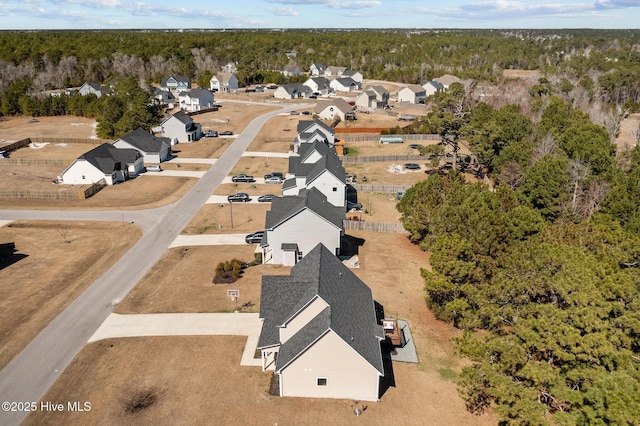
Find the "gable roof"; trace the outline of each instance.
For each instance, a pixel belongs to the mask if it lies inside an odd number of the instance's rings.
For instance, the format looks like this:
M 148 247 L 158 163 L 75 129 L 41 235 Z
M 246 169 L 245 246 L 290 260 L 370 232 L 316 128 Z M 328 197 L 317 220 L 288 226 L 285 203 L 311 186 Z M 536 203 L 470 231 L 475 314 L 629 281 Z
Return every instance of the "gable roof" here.
M 120 149 L 108 143 L 104 143 L 79 156 L 78 159 L 85 160 L 105 174 L 110 174 L 118 170 L 122 170 L 126 169 L 127 165 L 134 162 L 142 156 L 136 149 Z
M 332 80 L 338 83 L 344 87 L 351 86 L 358 86 L 358 84 L 355 80 L 350 77 L 342 77 Z
M 190 78 L 186 76 L 182 75 L 174 75 L 176 76 L 171 76 L 163 78 L 161 81 L 161 86 L 166 87 L 167 82 L 171 79 L 175 80 L 179 85 L 181 83 L 190 86 L 191 82 Z
M 302 309 L 318 297 L 325 301 L 328 306 L 288 340 L 281 345 L 276 363 L 276 374 L 285 368 L 319 338 L 329 331 L 333 331 L 381 374 L 383 370 L 380 342 L 383 336 L 381 326 L 377 325 L 373 297 L 370 288 L 363 282 L 323 245 L 319 244 L 292 268 L 289 276 L 263 276 L 262 282 L 260 316 L 264 321 L 258 345 L 258 349 L 280 344 L 278 327 L 286 323 Z
M 450 84 L 462 81 L 458 77 L 448 74 L 446 74 L 442 76 L 434 79 L 434 81 L 435 81 L 443 85 L 448 87 Z
M 364 88 L 365 91 L 369 90 L 374 91 L 377 95 L 381 96 L 390 94 L 389 93 L 389 91 L 384 87 L 380 85 L 369 85 Z
M 195 88 L 197 89 L 186 90 L 188 91 L 181 92 L 179 96 L 180 98 L 187 97 L 187 96 L 193 99 L 201 99 L 206 96 L 207 97 L 211 97 L 213 96 L 209 90 L 201 88 Z
M 324 73 L 324 72 L 326 68 L 324 64 L 316 63 L 312 63 L 310 67 L 310 68 L 314 66 L 314 64 L 316 68 L 320 73 Z
M 288 94 L 292 95 L 296 93 L 310 93 L 312 92 L 311 88 L 300 83 L 290 83 L 288 84 L 284 84 L 279 87 L 282 87 Z
M 297 157 L 293 156 L 289 157 L 289 173 L 293 174 L 297 177 L 306 177 L 306 186 L 312 182 L 326 170 L 335 176 L 340 182 L 345 183 L 346 181 L 346 173 L 340 159 L 334 154 L 330 155 L 323 155 L 317 162 L 308 164 L 301 163 L 301 157 Z
M 325 71 L 329 71 L 332 75 L 338 75 L 342 73 L 347 69 L 346 67 L 336 66 L 330 66 L 326 67 Z
M 162 137 L 156 137 L 139 126 L 137 129 L 122 137 L 118 140 L 123 140 L 140 151 L 148 153 L 159 153 L 162 149 L 163 143 L 170 147 L 170 138 Z
M 317 124 L 320 127 L 326 132 L 333 135 L 335 134 L 335 130 L 330 126 L 326 124 L 322 121 L 318 119 L 312 120 L 301 120 L 299 121 L 296 129 L 298 134 L 303 133 L 308 130 L 313 126 Z
M 347 69 L 343 71 L 342 75 L 347 77 L 351 77 L 359 73 L 358 71 L 350 70 L 351 69 Z
M 343 226 L 344 212 L 344 207 L 337 207 L 328 202 L 326 196 L 316 188 L 308 190 L 302 189 L 298 196 L 290 196 L 274 198 L 271 204 L 271 209 L 266 212 L 265 229 L 272 230 L 293 216 L 306 209 L 310 210 L 326 220 L 337 228 L 341 230 Z
M 401 91 L 407 89 L 416 94 L 425 92 L 425 88 L 419 85 L 413 84 L 409 84 L 411 85 L 407 85 L 405 88 L 401 89 Z
M 303 144 L 298 151 L 298 156 L 301 163 L 305 161 L 315 150 L 322 156 L 327 155 L 336 155 L 334 150 L 329 147 L 326 143 L 322 143 L 316 140 L 314 143 Z M 289 158 L 295 158 L 294 156 Z
M 349 112 L 354 109 L 348 102 L 342 98 L 336 98 L 331 101 L 325 102 L 318 102 L 316 107 L 315 112 L 319 113 L 323 111 L 327 108 L 332 106 L 338 109 L 343 113 Z

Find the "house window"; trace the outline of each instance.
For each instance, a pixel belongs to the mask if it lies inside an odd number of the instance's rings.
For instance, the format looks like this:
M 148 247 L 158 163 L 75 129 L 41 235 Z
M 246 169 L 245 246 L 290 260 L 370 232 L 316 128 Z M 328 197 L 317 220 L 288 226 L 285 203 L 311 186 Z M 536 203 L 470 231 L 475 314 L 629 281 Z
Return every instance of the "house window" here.
M 337 187 L 334 187 L 332 188 L 333 192 L 337 192 Z
M 85 180 L 86 179 L 85 175 L 82 175 L 82 180 Z
M 298 251 L 297 254 L 297 259 L 298 261 L 302 260 L 303 256 L 303 253 L 300 251 Z
M 317 386 L 327 386 L 327 378 L 317 378 Z

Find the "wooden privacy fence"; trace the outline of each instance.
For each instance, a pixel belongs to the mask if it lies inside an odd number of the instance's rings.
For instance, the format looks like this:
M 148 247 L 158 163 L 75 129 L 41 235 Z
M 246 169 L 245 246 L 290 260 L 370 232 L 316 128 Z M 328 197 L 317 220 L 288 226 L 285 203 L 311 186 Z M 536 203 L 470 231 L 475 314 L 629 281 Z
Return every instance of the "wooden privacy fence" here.
M 50 199 L 73 200 L 85 199 L 94 195 L 106 186 L 106 181 L 103 179 L 84 189 L 77 189 L 72 187 L 68 190 L 60 190 L 56 191 L 44 190 L 21 190 L 17 189 L 11 190 L 0 190 L 0 198 L 29 199 Z
M 66 166 L 70 163 L 64 160 L 56 159 L 39 159 L 7 158 L 1 160 L 3 164 L 20 165 L 45 165 Z
M 113 143 L 113 140 L 96 139 L 86 138 L 62 138 L 40 137 L 32 137 L 28 139 L 33 143 L 49 143 L 58 144 L 62 143 L 71 144 L 89 144 L 98 145 L 104 143 Z
M 369 163 L 374 162 L 392 162 L 415 161 L 426 161 L 430 158 L 424 156 L 416 155 L 379 155 L 375 156 L 339 156 L 343 164 Z
M 343 222 L 344 230 L 347 231 L 351 230 L 366 231 L 382 233 L 408 233 L 403 227 L 401 223 L 394 223 L 372 222 L 353 220 L 344 220 Z
M 351 184 L 358 192 L 367 193 L 391 193 L 395 194 L 398 192 L 404 192 L 412 186 L 394 185 L 381 185 L 359 184 Z
M 384 135 L 387 136 L 396 136 L 401 137 L 405 141 L 441 141 L 441 136 L 437 134 L 398 134 L 396 135 Z M 344 135 L 343 138 L 345 142 L 356 142 L 375 141 L 379 141 L 381 135 Z

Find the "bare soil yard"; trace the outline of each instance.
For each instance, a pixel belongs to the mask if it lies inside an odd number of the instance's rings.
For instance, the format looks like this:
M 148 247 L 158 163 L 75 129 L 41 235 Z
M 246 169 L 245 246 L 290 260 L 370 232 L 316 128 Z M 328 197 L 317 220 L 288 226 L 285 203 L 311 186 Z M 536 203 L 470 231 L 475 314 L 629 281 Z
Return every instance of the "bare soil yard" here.
M 311 116 L 283 114 L 274 117 L 269 120 L 246 150 L 251 151 L 281 152 L 284 153 L 288 152 L 297 134 L 297 126 L 299 121 L 304 120 L 312 120 Z
M 251 175 L 257 178 L 262 178 L 265 174 L 276 171 L 286 174 L 288 170 L 288 158 L 268 157 L 249 157 L 245 156 L 240 158 L 231 171 L 231 175 L 245 174 Z
M 279 265 L 260 265 L 247 268 L 239 280 L 232 284 L 212 284 L 217 263 L 235 258 L 248 263 L 254 260 L 255 244 L 248 244 L 239 246 L 213 246 L 181 247 L 169 249 L 162 258 L 145 276 L 114 311 L 123 314 L 137 313 L 204 312 L 233 312 L 235 305 L 225 292 L 230 288 L 241 290 L 237 306 L 249 303 L 241 312 L 259 312 L 261 278 L 263 274 L 283 275 L 288 273 L 290 268 Z
M 251 233 L 264 229 L 266 212 L 270 209 L 270 203 L 247 204 L 233 203 L 233 207 L 227 203 L 223 204 L 207 204 L 202 207 L 196 215 L 184 229 L 181 233 L 190 235 L 211 234 Z M 231 228 L 231 209 L 233 212 L 233 228 Z
M 59 116 L 55 117 L 38 117 L 36 120 L 29 117 L 3 117 L 0 120 L 0 146 L 30 137 L 74 138 L 95 138 L 95 130 L 96 120 L 87 118 L 72 116 Z
M 222 102 L 222 107 L 217 111 L 194 115 L 192 117 L 194 121 L 202 125 L 202 130 L 232 131 L 237 134 L 243 131 L 248 123 L 256 117 L 267 112 L 272 111 L 278 108 L 267 104 L 261 105 L 232 102 Z
M 404 235 L 363 233 L 354 234 L 365 241 L 360 251 L 361 268 L 354 270 L 372 289 L 375 299 L 384 306 L 386 314 L 408 320 L 416 343 L 420 365 L 393 363 L 394 386 L 388 388 L 378 403 L 367 403 L 367 410 L 357 419 L 352 411 L 363 404 L 355 401 L 273 397 L 268 395 L 270 373 L 262 373 L 258 367 L 239 367 L 245 337 L 152 337 L 105 340 L 87 345 L 42 399 L 55 402 L 90 401 L 93 409 L 88 413 L 34 413 L 25 421 L 27 425 L 44 423 L 69 424 L 207 424 L 213 417 L 218 424 L 278 424 L 282 425 L 323 424 L 411 425 L 417 424 L 485 425 L 496 424 L 492 415 L 477 416 L 467 413 L 453 381 L 462 364 L 454 355 L 450 340 L 457 332 L 448 325 L 435 320 L 424 304 L 419 267 L 428 265 L 428 255 L 411 244 Z M 148 312 L 207 312 L 232 310 L 231 302 L 226 296 L 227 285 L 209 285 L 217 259 L 250 254 L 210 248 L 172 249 L 116 310 L 121 313 Z M 232 286 L 241 288 L 241 300 L 252 300 L 259 291 L 260 274 L 288 274 L 288 268 L 258 271 L 255 277 L 246 276 Z M 135 391 L 148 391 L 156 395 L 155 402 L 147 408 L 132 414 L 126 412 L 125 403 L 131 399 Z M 200 267 L 210 260 L 210 268 Z
M 180 158 L 217 158 L 235 141 L 235 137 L 219 137 L 217 138 L 202 138 L 196 142 L 186 143 L 182 143 L 172 146 L 172 152 Z
M 355 164 L 348 164 L 344 165 L 346 172 L 353 175 L 355 174 L 358 178 L 358 183 L 363 183 L 361 178 L 367 177 L 366 184 L 381 185 L 412 185 L 420 181 L 424 180 L 429 176 L 425 173 L 427 161 L 423 162 L 415 162 L 421 166 L 421 170 L 409 170 L 404 168 L 404 163 L 387 163 L 379 162 Z
M 141 230 L 135 225 L 103 222 L 40 222 L 18 221 L 0 228 L 0 242 L 14 242 L 18 251 L 8 262 L 0 264 L 0 369 L 4 366 L 19 352 L 54 318 L 118 259 L 121 253 L 126 252 L 141 236 Z

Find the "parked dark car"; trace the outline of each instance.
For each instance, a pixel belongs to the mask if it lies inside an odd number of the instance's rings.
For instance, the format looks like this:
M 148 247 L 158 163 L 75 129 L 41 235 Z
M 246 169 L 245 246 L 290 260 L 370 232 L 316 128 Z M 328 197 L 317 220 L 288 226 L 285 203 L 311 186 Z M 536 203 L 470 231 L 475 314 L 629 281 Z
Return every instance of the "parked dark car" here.
M 218 132 L 213 130 L 208 130 L 203 133 L 204 135 L 204 137 L 218 137 Z
M 260 243 L 264 235 L 264 231 L 259 231 L 254 233 L 246 235 L 245 240 L 248 244 Z
M 291 111 L 291 113 L 289 114 L 293 115 L 297 115 L 301 114 L 297 111 Z
M 235 193 L 237 194 L 229 195 L 227 198 L 230 203 L 235 202 L 249 202 L 251 199 L 247 193 Z
M 226 131 L 219 132 L 219 135 L 225 135 L 223 136 L 233 135 L 233 132 L 231 131 L 226 130 Z
M 246 182 L 251 183 L 256 181 L 254 177 L 249 175 L 244 174 L 240 174 L 232 177 L 232 182 L 236 183 L 241 182 Z
M 272 172 L 265 175 L 264 174 L 264 178 L 265 180 L 272 177 L 278 177 L 283 180 L 284 180 L 284 174 L 281 172 Z
M 416 163 L 406 163 L 404 166 L 405 169 L 413 170 L 417 170 L 420 169 L 420 165 Z
M 258 197 L 258 202 L 272 202 L 272 200 L 277 196 L 273 194 L 266 194 Z
M 306 116 L 311 115 L 312 115 L 312 112 L 310 111 L 304 111 L 303 110 L 302 115 L 308 115 Z
M 418 148 L 422 146 L 423 145 L 417 144 L 410 144 L 409 147 L 411 149 L 420 149 Z

